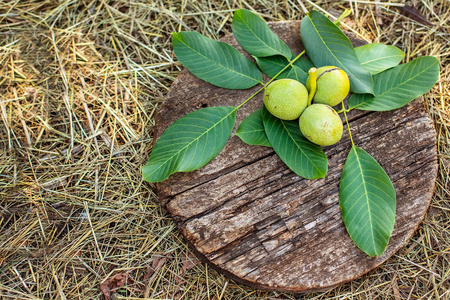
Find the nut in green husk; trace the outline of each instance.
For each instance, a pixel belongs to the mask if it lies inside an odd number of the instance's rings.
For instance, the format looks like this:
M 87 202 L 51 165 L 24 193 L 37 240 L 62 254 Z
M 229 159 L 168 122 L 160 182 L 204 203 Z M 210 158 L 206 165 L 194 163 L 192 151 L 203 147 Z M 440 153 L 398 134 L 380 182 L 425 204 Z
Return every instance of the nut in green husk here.
M 343 131 L 343 125 L 339 116 L 333 108 L 324 104 L 313 104 L 306 108 L 299 119 L 299 124 L 302 134 L 309 140 L 317 145 L 326 146 L 335 144 L 341 139 Z
M 316 92 L 314 96 L 314 103 L 319 103 L 326 104 L 330 106 L 334 106 L 340 103 L 345 99 L 349 92 L 350 88 L 350 84 L 348 76 L 342 69 L 332 66 L 325 66 L 317 69 L 317 85 Z M 310 81 L 310 77 L 308 77 L 306 84 L 306 88 L 311 92 Z
M 292 79 L 281 79 L 273 82 L 266 87 L 263 98 L 265 106 L 270 113 L 276 117 L 285 120 L 294 120 L 298 118 L 307 106 L 308 98 L 308 92 L 305 86 L 301 83 Z

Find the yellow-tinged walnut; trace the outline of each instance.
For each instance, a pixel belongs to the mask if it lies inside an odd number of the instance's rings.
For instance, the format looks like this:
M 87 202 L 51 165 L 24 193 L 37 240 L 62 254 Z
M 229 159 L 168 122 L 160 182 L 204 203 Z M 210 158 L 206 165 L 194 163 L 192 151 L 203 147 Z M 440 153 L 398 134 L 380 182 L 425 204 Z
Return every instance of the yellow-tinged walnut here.
M 319 103 L 326 104 L 330 106 L 334 106 L 340 103 L 345 99 L 349 92 L 350 88 L 350 84 L 348 76 L 342 69 L 332 66 L 323 66 L 325 67 L 318 68 L 316 77 L 317 83 L 316 92 L 314 96 L 314 103 Z M 310 78 L 309 76 L 306 83 L 306 87 L 310 93 L 311 89 L 310 84 Z

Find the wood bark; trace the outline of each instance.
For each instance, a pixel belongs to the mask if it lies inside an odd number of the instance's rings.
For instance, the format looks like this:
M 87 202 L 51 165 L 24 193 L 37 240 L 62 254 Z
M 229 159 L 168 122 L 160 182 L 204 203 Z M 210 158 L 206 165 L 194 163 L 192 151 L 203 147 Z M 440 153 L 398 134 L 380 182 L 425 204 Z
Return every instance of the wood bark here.
M 261 289 L 294 292 L 306 292 L 324 290 L 354 279 L 375 268 L 388 259 L 408 241 L 423 218 L 432 197 L 437 171 L 436 135 L 432 121 L 423 108 L 423 99 L 417 99 L 403 108 L 388 112 L 367 112 L 354 110 L 348 115 L 354 143 L 368 152 L 379 162 L 393 182 L 397 196 L 397 213 L 394 231 L 386 250 L 382 256 L 371 258 L 358 249 L 348 235 L 342 221 L 338 200 L 339 182 L 343 166 L 351 146 L 346 127 L 342 139 L 338 144 L 323 148 L 329 160 L 329 171 L 324 179 L 306 180 L 293 173 L 278 157 L 271 148 L 245 145 L 237 136 L 232 135 L 222 152 L 206 166 L 193 172 L 174 174 L 167 180 L 157 184 L 157 193 L 185 238 L 197 255 L 213 267 L 239 282 Z M 155 139 L 172 123 L 179 118 L 202 107 L 238 105 L 259 89 L 259 85 L 247 90 L 229 90 L 215 87 L 201 80 L 184 70 L 179 75 L 168 94 L 157 117 Z M 270 23 L 273 31 L 290 46 L 295 55 L 303 50 L 300 38 L 300 21 Z M 235 132 L 239 123 L 248 115 L 262 106 L 262 92 L 238 111 Z M 230 34 L 222 39 L 244 52 Z M 348 34 L 355 47 L 365 43 L 361 40 Z

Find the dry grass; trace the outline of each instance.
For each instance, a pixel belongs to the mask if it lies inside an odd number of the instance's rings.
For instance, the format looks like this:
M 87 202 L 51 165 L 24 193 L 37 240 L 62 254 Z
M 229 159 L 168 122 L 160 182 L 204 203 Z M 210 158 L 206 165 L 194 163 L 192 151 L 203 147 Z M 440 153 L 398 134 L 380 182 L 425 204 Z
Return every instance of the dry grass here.
M 432 24 L 428 27 L 399 13 L 395 5 L 368 5 L 363 1 L 277 1 L 260 0 L 206 1 L 166 0 L 145 1 L 3 0 L 0 6 L 0 299 L 102 299 L 101 283 L 112 283 L 115 275 L 123 275 L 128 284 L 113 292 L 111 299 L 432 299 L 450 299 L 450 146 L 450 63 L 450 2 L 434 0 L 412 1 Z M 425 95 L 427 108 L 434 120 L 438 134 L 440 167 L 435 196 L 425 220 L 407 246 L 379 268 L 357 280 L 323 293 L 296 295 L 257 291 L 237 284 L 196 261 L 189 251 L 168 215 L 161 210 L 151 185 L 142 181 L 139 168 L 145 163 L 151 149 L 154 115 L 181 67 L 172 54 L 170 34 L 174 31 L 195 30 L 215 39 L 228 33 L 233 10 L 242 7 L 261 13 L 267 21 L 301 19 L 304 8 L 309 9 L 316 5 L 331 12 L 342 12 L 344 7 L 353 9 L 354 14 L 343 23 L 370 41 L 394 44 L 407 52 L 406 61 L 421 55 L 434 55 L 441 59 L 441 78 L 431 92 Z

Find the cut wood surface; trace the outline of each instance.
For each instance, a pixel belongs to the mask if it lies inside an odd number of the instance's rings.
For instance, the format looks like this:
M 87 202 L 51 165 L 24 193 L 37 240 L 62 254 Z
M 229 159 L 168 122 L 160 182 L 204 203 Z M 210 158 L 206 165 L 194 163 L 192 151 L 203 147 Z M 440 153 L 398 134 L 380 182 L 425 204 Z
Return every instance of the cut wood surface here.
M 237 281 L 260 289 L 295 292 L 306 292 L 323 290 L 356 278 L 380 265 L 402 247 L 412 235 L 423 218 L 432 197 L 437 171 L 436 135 L 432 121 L 423 108 L 423 99 L 417 99 L 405 107 L 389 112 L 366 112 L 354 110 L 349 113 L 350 126 L 355 144 L 368 152 L 379 162 L 393 182 L 397 196 L 397 213 L 394 231 L 386 250 L 382 256 L 371 258 L 358 249 L 348 235 L 342 221 L 338 200 L 338 187 L 343 166 L 351 145 L 345 126 L 343 138 L 337 145 L 324 148 L 329 161 L 329 171 L 324 179 L 306 180 L 293 173 L 278 157 L 271 148 L 245 145 L 237 136 L 232 136 L 221 153 L 207 165 L 197 171 L 174 174 L 167 180 L 157 184 L 157 194 L 179 228 L 185 238 L 197 255 L 216 269 Z M 238 105 L 259 89 L 260 85 L 247 90 L 229 90 L 215 87 L 201 80 L 184 70 L 179 75 L 168 94 L 156 120 L 155 138 L 159 137 L 166 128 L 177 119 L 193 111 L 203 107 Z M 275 33 L 288 44 L 293 52 L 298 55 L 303 49 L 300 39 L 300 21 L 270 23 Z M 238 111 L 235 129 L 244 118 L 262 106 L 262 92 Z M 242 51 L 233 36 L 229 35 L 222 39 Z M 355 46 L 363 45 L 363 41 L 348 34 Z

